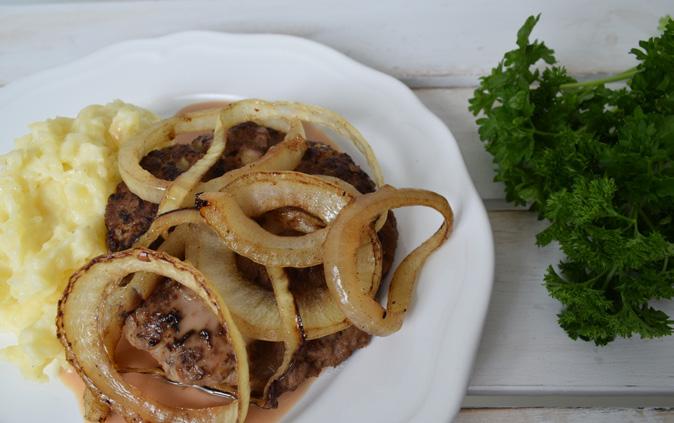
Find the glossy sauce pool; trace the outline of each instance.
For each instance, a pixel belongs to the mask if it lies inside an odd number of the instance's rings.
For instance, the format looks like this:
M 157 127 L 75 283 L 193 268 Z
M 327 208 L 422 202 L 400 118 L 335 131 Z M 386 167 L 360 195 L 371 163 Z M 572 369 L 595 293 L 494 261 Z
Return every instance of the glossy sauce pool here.
M 140 390 L 148 398 L 163 404 L 176 407 L 195 408 L 201 408 L 225 404 L 226 400 L 206 394 L 192 388 L 179 387 L 167 384 L 157 377 L 135 373 L 127 373 L 122 376 L 126 381 Z M 280 421 L 300 399 L 312 383 L 313 379 L 309 379 L 294 391 L 285 393 L 279 397 L 277 409 L 262 409 L 251 405 L 245 423 L 275 423 Z M 152 368 L 158 364 L 148 353 L 135 349 L 122 339 L 115 353 L 115 362 L 121 367 Z M 76 372 L 71 369 L 61 371 L 60 380 L 76 395 L 83 416 L 84 412 L 82 398 L 85 386 L 82 380 Z M 105 423 L 125 423 L 124 419 L 118 415 L 113 415 L 107 419 Z

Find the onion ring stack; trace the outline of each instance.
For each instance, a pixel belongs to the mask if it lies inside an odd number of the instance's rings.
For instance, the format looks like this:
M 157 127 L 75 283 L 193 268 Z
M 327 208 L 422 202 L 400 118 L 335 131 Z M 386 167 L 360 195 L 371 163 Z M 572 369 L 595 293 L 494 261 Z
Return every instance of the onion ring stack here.
M 399 330 L 411 300 L 419 271 L 430 254 L 446 240 L 452 228 L 453 213 L 445 198 L 432 192 L 415 189 L 397 189 L 384 184 L 379 165 L 368 143 L 354 127 L 335 113 L 322 108 L 297 103 L 242 100 L 219 109 L 194 112 L 164 120 L 122 147 L 119 154 L 120 175 L 131 191 L 144 200 L 159 204 L 159 212 L 148 231 L 128 250 L 96 258 L 72 276 L 60 302 L 56 328 L 69 360 L 86 384 L 86 410 L 88 416 L 103 416 L 109 407 L 129 421 L 244 422 L 250 401 L 263 407 L 273 405 L 272 386 L 291 368 L 295 356 L 305 340 L 322 338 L 353 325 L 370 334 L 384 336 Z M 122 379 L 112 354 L 119 341 L 126 316 L 148 298 L 162 277 L 172 279 L 193 291 L 223 327 L 235 354 L 236 386 L 217 386 L 232 396 L 226 405 L 200 409 L 175 408 L 143 398 L 142 392 Z M 346 182 L 329 177 L 313 176 L 295 171 L 307 148 L 302 122 L 316 123 L 349 138 L 367 159 L 379 191 L 363 195 Z M 390 209 L 416 205 L 434 208 L 445 219 L 438 231 L 408 255 L 394 272 L 385 309 L 375 298 L 382 279 L 382 247 L 376 233 Z M 229 128 L 250 121 L 285 133 L 285 139 L 256 160 L 210 181 L 201 180 L 226 149 Z M 170 144 L 178 133 L 213 131 L 213 140 L 205 155 L 172 182 L 154 177 L 140 166 L 140 160 L 150 151 Z M 256 340 L 284 343 L 282 361 L 261 389 L 251 392 L 247 343 Z M 327 285 L 301 292 L 291 292 L 287 268 L 304 268 L 323 264 Z M 246 279 L 238 270 L 235 259 L 237 254 L 265 267 L 272 289 L 267 290 Z M 264 221 L 263 216 L 296 232 L 294 236 L 277 236 Z

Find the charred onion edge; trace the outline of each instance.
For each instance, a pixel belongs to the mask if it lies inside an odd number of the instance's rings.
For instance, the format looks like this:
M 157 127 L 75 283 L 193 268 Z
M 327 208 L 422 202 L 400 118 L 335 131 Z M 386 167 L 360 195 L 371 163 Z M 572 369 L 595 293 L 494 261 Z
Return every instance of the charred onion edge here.
M 445 198 L 431 191 L 415 189 L 396 189 L 386 185 L 376 192 L 360 196 L 343 210 L 330 227 L 324 246 L 324 268 L 327 285 L 333 297 L 352 324 L 371 335 L 386 336 L 399 330 L 411 300 L 419 271 L 430 254 L 446 241 L 449 235 L 453 221 L 452 209 Z M 407 206 L 422 206 L 434 208 L 443 216 L 444 220 L 440 228 L 429 238 L 404 258 L 394 273 L 390 285 L 386 310 L 375 300 L 362 292 L 359 287 L 356 263 L 357 246 L 362 234 L 362 230 L 370 225 L 377 216 L 391 209 Z
M 95 258 L 72 276 L 58 304 L 57 321 L 57 335 L 66 350 L 66 357 L 92 392 L 128 420 L 133 421 L 148 420 L 162 422 L 168 421 L 177 422 L 243 422 L 247 413 L 250 392 L 247 354 L 244 341 L 235 325 L 223 300 L 201 273 L 192 266 L 164 253 L 142 248 L 136 248 Z M 142 398 L 138 390 L 124 381 L 116 370 L 109 351 L 105 347 L 97 324 L 99 312 L 110 312 L 99 308 L 108 285 L 115 284 L 125 276 L 135 272 L 154 272 L 173 279 L 191 289 L 207 304 L 226 328 L 228 337 L 235 352 L 237 367 L 238 400 L 224 406 L 200 409 L 189 409 L 169 407 Z

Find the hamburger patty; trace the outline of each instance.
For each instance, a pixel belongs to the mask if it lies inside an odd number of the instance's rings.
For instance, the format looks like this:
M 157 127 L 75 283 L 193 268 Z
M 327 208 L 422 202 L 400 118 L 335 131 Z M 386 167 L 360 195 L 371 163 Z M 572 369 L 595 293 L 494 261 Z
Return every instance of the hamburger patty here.
M 125 336 L 134 347 L 150 352 L 163 368 L 168 378 L 188 384 L 235 384 L 232 350 L 227 343 L 225 330 L 203 315 L 209 313 L 189 290 L 170 280 L 165 280 L 139 308 L 129 315 L 124 330 Z M 288 373 L 274 384 L 268 406 L 275 406 L 277 396 L 286 391 L 293 390 L 307 378 L 317 376 L 324 367 L 335 366 L 347 359 L 354 351 L 367 345 L 370 339 L 369 335 L 352 327 L 338 333 L 315 340 L 305 342 L 296 355 L 294 362 Z M 157 211 L 157 205 L 144 201 L 131 192 L 122 181 L 108 200 L 105 216 L 108 248 L 113 252 L 131 247 L 134 241 L 148 229 Z M 283 133 L 248 122 L 230 129 L 226 150 L 222 156 L 202 179 L 207 180 L 221 175 L 258 158 L 283 139 Z M 309 147 L 296 171 L 333 176 L 348 182 L 364 193 L 375 191 L 375 185 L 366 173 L 355 164 L 349 156 L 321 143 L 309 142 Z M 175 145 L 149 153 L 141 162 L 141 166 L 158 178 L 173 180 L 204 155 L 211 142 L 211 136 L 198 136 L 191 143 Z M 266 381 L 280 362 L 283 352 L 283 343 L 256 341 L 248 346 L 251 372 L 251 387 L 254 393 L 260 393 Z M 384 273 L 391 267 L 398 236 L 394 215 L 389 212 L 389 220 L 379 233 L 384 253 L 383 260 Z M 325 285 L 322 265 L 305 269 L 289 269 L 292 290 L 301 290 L 304 286 Z M 259 285 L 271 289 L 265 268 L 243 257 L 237 256 L 237 265 L 242 274 Z

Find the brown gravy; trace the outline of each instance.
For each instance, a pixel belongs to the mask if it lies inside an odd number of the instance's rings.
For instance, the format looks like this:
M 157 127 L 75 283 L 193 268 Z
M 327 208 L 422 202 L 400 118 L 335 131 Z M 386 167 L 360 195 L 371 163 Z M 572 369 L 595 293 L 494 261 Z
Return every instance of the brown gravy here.
M 122 376 L 126 381 L 142 391 L 148 398 L 163 404 L 176 407 L 195 408 L 211 407 L 225 404 L 227 400 L 209 395 L 192 388 L 179 387 L 165 383 L 159 378 L 148 375 L 133 373 L 127 373 Z M 278 409 L 262 409 L 255 406 L 250 406 L 246 423 L 275 423 L 281 420 L 301 398 L 314 380 L 310 378 L 294 391 L 283 394 L 278 400 Z M 152 368 L 157 366 L 156 361 L 146 352 L 135 349 L 123 337 L 115 352 L 115 360 L 118 365 L 123 367 Z M 60 378 L 64 385 L 74 393 L 78 401 L 82 415 L 84 411 L 82 397 L 85 386 L 78 374 L 71 369 L 61 371 Z M 124 423 L 124 419 L 118 415 L 114 414 L 107 419 L 105 423 Z

